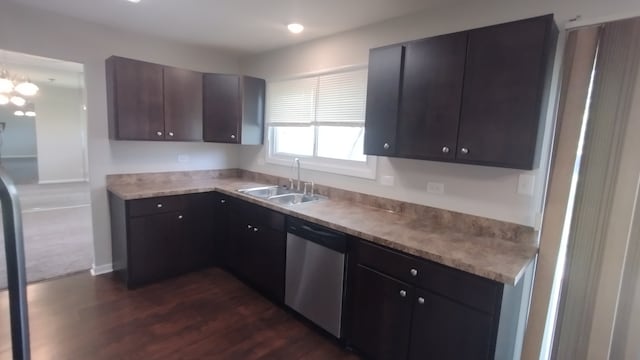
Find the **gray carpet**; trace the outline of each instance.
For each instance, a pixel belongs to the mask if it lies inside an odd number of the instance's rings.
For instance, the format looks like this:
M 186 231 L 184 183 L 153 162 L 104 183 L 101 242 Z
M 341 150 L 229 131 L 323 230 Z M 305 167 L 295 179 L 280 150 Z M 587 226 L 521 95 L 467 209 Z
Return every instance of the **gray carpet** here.
M 89 196 L 88 185 L 83 183 L 64 185 L 30 185 L 26 187 L 19 186 L 18 190 L 23 212 L 23 225 L 27 278 L 28 282 L 38 281 L 90 269 L 93 256 L 91 213 L 88 203 Z M 3 233 L 0 233 L 1 244 L 0 249 L 0 289 L 6 288 L 6 269 Z

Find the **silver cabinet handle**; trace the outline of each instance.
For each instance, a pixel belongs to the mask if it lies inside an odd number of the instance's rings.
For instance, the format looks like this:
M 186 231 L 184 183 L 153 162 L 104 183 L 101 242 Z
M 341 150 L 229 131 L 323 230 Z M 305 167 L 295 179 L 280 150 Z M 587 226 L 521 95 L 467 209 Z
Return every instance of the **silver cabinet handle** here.
M 159 130 L 156 134 L 158 135 L 156 136 L 162 136 L 163 133 L 160 131 Z
M 167 133 L 169 134 L 169 136 L 173 137 L 174 135 L 174 133 L 172 132 Z
M 260 230 L 256 227 L 254 227 L 253 230 L 254 232 L 258 232 Z
M 407 294 L 405 290 L 400 290 L 400 291 L 399 293 L 401 297 L 406 297 Z
M 162 208 L 163 206 L 163 204 L 162 203 L 158 203 L 157 206 L 157 208 Z
M 226 200 L 222 199 L 220 201 L 221 204 L 225 204 L 226 202 Z
M 178 219 L 182 220 L 180 219 L 183 219 L 183 215 L 180 215 L 179 214 Z
M 385 150 L 388 150 L 390 147 L 391 146 L 387 143 L 385 143 L 383 147 L 384 147 Z
M 236 137 L 233 133 L 230 137 L 231 139 L 235 139 Z
M 247 226 L 247 227 L 249 230 L 253 228 L 249 223 Z
M 422 305 L 423 304 L 425 303 L 425 299 L 422 297 L 418 297 L 418 303 Z
M 467 154 L 469 153 L 469 149 L 467 148 L 463 148 L 465 147 L 461 148 L 461 153 L 466 155 Z
M 410 272 L 411 275 L 414 276 L 414 277 L 418 275 L 418 271 L 415 269 L 411 269 Z
M 450 152 L 450 148 L 446 146 L 445 145 L 442 149 L 442 153 L 447 154 Z

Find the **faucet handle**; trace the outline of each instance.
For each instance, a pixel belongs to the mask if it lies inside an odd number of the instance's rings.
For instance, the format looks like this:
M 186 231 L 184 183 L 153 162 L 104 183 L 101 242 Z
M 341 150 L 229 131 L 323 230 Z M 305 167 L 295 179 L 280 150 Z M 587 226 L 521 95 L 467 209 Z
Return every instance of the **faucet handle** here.
M 288 187 L 291 191 L 294 187 L 294 180 L 291 178 L 288 179 L 289 183 L 289 187 Z
M 303 194 L 313 196 L 314 194 L 314 182 L 305 182 L 304 185 L 304 190 Z M 310 193 L 308 193 L 307 187 L 309 184 L 311 188 Z

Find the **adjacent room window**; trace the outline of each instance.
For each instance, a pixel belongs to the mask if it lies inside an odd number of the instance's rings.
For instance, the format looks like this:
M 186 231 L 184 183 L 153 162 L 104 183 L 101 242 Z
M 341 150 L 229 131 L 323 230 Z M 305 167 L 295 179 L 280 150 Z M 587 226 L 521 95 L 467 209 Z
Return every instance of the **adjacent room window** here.
M 329 72 L 317 75 L 286 80 L 269 82 L 267 92 L 268 162 L 284 165 L 291 165 L 294 158 L 300 158 L 303 168 L 369 178 L 375 178 L 375 159 L 363 154 L 364 127 L 366 95 L 367 69 L 359 68 L 345 71 Z

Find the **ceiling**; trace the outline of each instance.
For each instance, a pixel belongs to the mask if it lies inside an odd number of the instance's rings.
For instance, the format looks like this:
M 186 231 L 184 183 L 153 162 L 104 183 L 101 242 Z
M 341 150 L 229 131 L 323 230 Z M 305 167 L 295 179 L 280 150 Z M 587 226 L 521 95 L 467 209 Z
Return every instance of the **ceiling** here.
M 23 76 L 28 78 L 37 85 L 46 85 L 70 88 L 79 88 L 83 86 L 83 66 L 80 64 L 59 60 L 3 50 L 0 50 L 0 69 L 6 69 L 13 75 Z
M 257 53 L 302 42 L 437 6 L 448 1 L 445 0 L 174 0 L 142 0 L 136 4 L 123 0 L 11 0 L 21 4 L 101 24 L 187 43 L 216 47 L 247 54 Z M 305 26 L 305 31 L 299 35 L 290 34 L 285 26 L 292 22 L 299 22 Z

